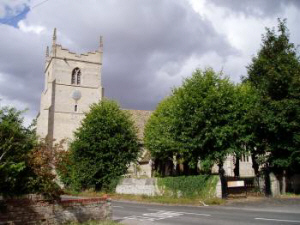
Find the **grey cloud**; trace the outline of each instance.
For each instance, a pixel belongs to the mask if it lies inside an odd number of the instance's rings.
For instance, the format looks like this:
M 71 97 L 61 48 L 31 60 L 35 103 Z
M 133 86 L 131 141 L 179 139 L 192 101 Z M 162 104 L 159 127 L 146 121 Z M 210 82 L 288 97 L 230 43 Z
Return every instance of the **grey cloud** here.
M 246 15 L 250 16 L 267 17 L 280 16 L 280 13 L 285 9 L 287 5 L 292 5 L 296 7 L 300 8 L 300 1 L 298 0 L 286 0 L 288 1 L 282 0 L 236 0 L 209 0 L 208 3 L 212 3 L 216 6 L 219 7 L 223 7 L 227 8 L 233 12 L 239 13 L 243 13 Z
M 99 35 L 104 35 L 103 82 L 106 96 L 118 100 L 124 108 L 147 109 L 153 109 L 158 102 L 163 97 L 156 94 L 167 85 L 159 84 L 153 89 L 148 88 L 155 78 L 155 74 L 165 65 L 169 63 L 176 63 L 176 67 L 170 69 L 169 76 L 174 76 L 177 68 L 182 67 L 186 59 L 193 55 L 203 56 L 210 51 L 215 51 L 222 57 L 232 54 L 236 54 L 236 50 L 229 45 L 225 37 L 216 32 L 210 22 L 200 17 L 187 2 L 183 1 L 160 0 L 150 1 L 131 0 L 127 1 L 100 1 L 93 0 L 87 1 L 57 1 L 53 0 L 34 10 L 27 15 L 26 23 L 47 27 L 47 32 L 40 35 L 24 33 L 13 28 L 6 28 L 0 24 L 1 33 L 6 33 L 7 43 L 0 43 L 0 73 L 6 74 L 6 83 L 0 83 L 0 94 L 10 98 L 28 102 L 33 110 L 37 111 L 41 92 L 44 84 L 43 76 L 44 50 L 46 43 L 50 44 L 51 37 L 49 33 L 54 27 L 58 27 L 58 42 L 73 51 L 81 52 L 94 50 L 98 48 Z M 11 33 L 6 32 L 12 29 Z M 170 88 L 174 85 L 170 84 Z
M 4 81 L 0 83 L 0 95 L 3 96 L 8 100 L 18 100 L 27 105 L 31 105 L 30 109 L 36 112 L 38 108 L 37 100 L 38 100 L 42 86 L 41 82 L 43 78 L 42 67 L 43 69 L 43 58 L 39 48 L 43 45 L 38 36 L 27 33 L 26 35 L 15 28 L 5 25 L 0 25 L 0 32 L 4 37 L 0 43 L 0 70 L 1 76 Z

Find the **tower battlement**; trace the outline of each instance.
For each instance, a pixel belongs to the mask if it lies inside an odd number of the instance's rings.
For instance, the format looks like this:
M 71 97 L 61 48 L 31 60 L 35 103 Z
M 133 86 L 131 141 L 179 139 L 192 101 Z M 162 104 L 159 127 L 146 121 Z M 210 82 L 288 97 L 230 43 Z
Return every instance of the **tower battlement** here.
M 102 62 L 102 56 L 103 52 L 98 51 L 90 52 L 79 54 L 77 54 L 73 52 L 66 48 L 63 48 L 62 45 L 58 45 L 58 44 L 54 46 L 55 50 L 56 51 L 52 50 L 50 56 L 48 57 L 53 58 L 59 58 L 71 60 L 79 60 L 88 62 L 92 63 L 96 63 L 101 64 Z
M 81 61 L 89 63 L 102 64 L 103 46 L 103 38 L 104 37 L 100 36 L 100 40 L 99 47 L 96 51 L 92 51 L 84 53 L 78 54 L 69 50 L 69 49 L 65 48 L 61 45 L 56 43 L 57 39 L 56 31 L 56 27 L 54 30 L 53 37 L 53 41 L 51 51 L 49 54 L 49 48 L 47 45 L 46 54 L 46 69 L 50 63 L 50 61 L 54 58 L 65 60 L 68 60 Z

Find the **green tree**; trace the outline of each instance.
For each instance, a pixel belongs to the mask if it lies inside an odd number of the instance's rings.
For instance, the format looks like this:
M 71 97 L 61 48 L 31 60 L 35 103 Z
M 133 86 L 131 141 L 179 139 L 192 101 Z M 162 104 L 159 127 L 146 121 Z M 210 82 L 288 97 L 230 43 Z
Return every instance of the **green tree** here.
M 19 111 L 14 108 L 4 107 L 0 109 L 0 194 L 5 195 L 16 195 L 25 193 L 29 191 L 27 185 L 24 185 L 29 182 L 30 177 L 33 175 L 29 167 L 27 162 L 28 154 L 32 149 L 34 144 L 35 138 L 33 131 L 23 126 L 23 118 L 21 117 L 22 111 Z
M 60 143 L 56 143 L 53 145 L 52 141 L 48 140 L 49 139 L 43 140 L 44 139 L 37 141 L 33 148 L 29 153 L 27 158 L 27 163 L 32 173 L 32 177 L 29 177 L 29 181 L 26 185 L 30 191 L 30 193 L 37 193 L 54 199 L 59 198 L 63 191 L 59 186 L 57 182 L 58 181 L 57 176 L 55 172 L 55 168 L 60 160 L 62 155 L 66 151 L 63 149 L 64 139 Z
M 228 78 L 222 78 L 222 74 L 217 74 L 211 68 L 204 71 L 196 70 L 191 78 L 186 79 L 181 87 L 174 90 L 174 94 L 177 100 L 177 109 L 175 112 L 175 135 L 185 148 L 181 150 L 184 157 L 188 161 L 191 168 L 196 168 L 199 159 L 209 159 L 219 165 L 220 173 L 223 173 L 223 162 L 226 156 L 232 152 L 232 143 L 234 140 L 233 122 L 235 118 L 234 106 L 235 100 L 235 85 L 230 82 Z
M 83 120 L 80 128 L 75 133 L 75 138 L 70 147 L 70 160 L 69 173 L 72 179 L 68 179 L 71 187 L 78 190 L 88 188 L 95 188 L 96 190 L 107 189 L 111 187 L 112 182 L 122 175 L 125 174 L 130 163 L 136 160 L 139 152 L 139 146 L 135 128 L 129 114 L 119 108 L 118 104 L 113 101 L 103 100 L 101 102 L 92 105 L 89 112 Z
M 268 29 L 262 40 L 262 45 L 256 57 L 253 58 L 251 64 L 248 68 L 248 77 L 246 78 L 259 93 L 260 97 L 261 111 L 260 109 L 262 119 L 259 123 L 261 130 L 260 136 L 265 145 L 265 154 L 269 157 L 266 165 L 274 170 L 280 171 L 284 171 L 288 169 L 296 170 L 300 164 L 299 158 L 300 140 L 300 77 L 300 63 L 294 43 L 290 43 L 288 30 L 286 26 L 286 21 L 279 20 L 278 27 L 278 33 L 273 29 Z
M 52 147 L 48 144 L 46 145 L 44 141 L 38 141 L 35 134 L 34 123 L 28 127 L 23 126 L 23 119 L 22 115 L 23 111 L 19 111 L 14 108 L 4 107 L 0 109 L 0 195 L 7 196 L 13 196 L 31 193 L 36 193 L 46 195 L 50 197 L 59 197 L 61 190 L 54 180 L 56 180 L 56 176 L 54 172 L 55 154 L 56 150 L 59 149 L 58 145 Z
M 144 134 L 144 142 L 145 146 L 150 152 L 152 157 L 155 158 L 155 168 L 160 175 L 164 175 L 165 170 L 164 170 L 166 162 L 170 162 L 171 166 L 173 163 L 173 157 L 179 155 L 180 149 L 180 143 L 176 142 L 174 134 L 174 112 L 176 104 L 175 103 L 176 100 L 174 96 L 170 96 L 161 101 L 158 105 L 156 109 L 152 114 L 149 119 L 145 127 Z
M 234 132 L 235 140 L 232 144 L 236 161 L 234 170 L 235 176 L 239 176 L 239 162 L 242 155 L 251 155 L 253 164 L 253 168 L 257 176 L 259 176 L 259 166 L 264 155 L 264 143 L 261 137 L 262 130 L 260 125 L 261 117 L 261 105 L 259 99 L 259 95 L 257 91 L 251 86 L 249 82 L 244 82 L 244 83 L 236 85 L 234 109 L 233 110 L 235 113 L 235 117 L 233 121 L 233 128 Z
M 173 90 L 172 95 L 161 103 L 151 117 L 146 127 L 145 134 L 145 141 L 146 145 L 154 156 L 161 157 L 171 157 L 173 155 L 179 156 L 180 160 L 190 169 L 189 174 L 197 173 L 197 167 L 199 160 L 206 160 L 217 163 L 220 168 L 220 173 L 224 174 L 223 167 L 223 161 L 227 155 L 236 151 L 244 151 L 244 148 L 234 148 L 236 145 L 236 137 L 237 133 L 234 128 L 234 124 L 236 117 L 237 90 L 234 84 L 230 82 L 228 78 L 222 78 L 222 74 L 217 74 L 211 69 L 206 69 L 205 71 L 197 70 L 193 73 L 192 77 L 187 79 L 183 82 L 182 86 Z

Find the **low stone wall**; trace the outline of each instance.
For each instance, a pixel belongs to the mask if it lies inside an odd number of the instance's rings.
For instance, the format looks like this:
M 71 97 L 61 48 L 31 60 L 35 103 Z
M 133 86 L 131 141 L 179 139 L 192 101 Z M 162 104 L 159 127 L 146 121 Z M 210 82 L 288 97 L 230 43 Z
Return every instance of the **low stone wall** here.
M 157 184 L 157 179 L 155 178 L 138 179 L 132 178 L 125 178 L 117 185 L 116 189 L 116 193 L 123 194 L 144 195 L 151 196 L 162 195 L 164 194 L 164 190 L 160 190 L 160 189 Z M 219 179 L 216 185 L 215 193 L 215 197 L 220 198 L 222 198 L 222 189 L 220 179 Z
M 160 191 L 157 187 L 155 178 L 138 179 L 132 178 L 124 178 L 119 185 L 117 185 L 116 189 L 116 193 L 123 194 L 146 195 L 149 196 L 161 195 Z
M 47 200 L 39 196 L 26 196 L 28 197 L 16 199 L 6 199 L 0 201 L 0 225 L 9 224 L 21 225 L 28 224 L 39 224 L 55 225 L 62 224 L 73 221 L 80 222 L 84 222 L 90 220 L 102 220 L 111 219 L 112 215 L 112 212 L 110 200 L 106 198 L 73 199 L 71 200 L 61 200 L 57 201 Z

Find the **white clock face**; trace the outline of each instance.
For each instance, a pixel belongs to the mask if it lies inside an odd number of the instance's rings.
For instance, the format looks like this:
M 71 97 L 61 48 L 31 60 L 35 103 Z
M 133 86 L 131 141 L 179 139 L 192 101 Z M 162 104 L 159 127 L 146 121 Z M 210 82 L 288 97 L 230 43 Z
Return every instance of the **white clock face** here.
M 74 90 L 72 94 L 72 98 L 76 101 L 78 101 L 81 97 L 81 92 L 78 90 Z

